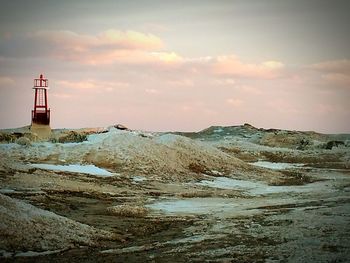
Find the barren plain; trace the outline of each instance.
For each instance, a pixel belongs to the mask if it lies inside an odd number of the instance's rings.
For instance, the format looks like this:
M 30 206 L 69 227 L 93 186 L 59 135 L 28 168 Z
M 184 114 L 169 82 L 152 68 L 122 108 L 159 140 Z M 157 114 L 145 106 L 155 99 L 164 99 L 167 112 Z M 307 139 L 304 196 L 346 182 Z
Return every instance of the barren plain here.
M 212 127 L 196 133 L 163 133 L 123 130 L 112 127 L 108 128 L 69 130 L 54 130 L 49 140 L 40 140 L 26 128 L 0 131 L 0 262 L 349 262 L 350 248 L 350 135 L 329 135 L 312 132 L 303 132 L 272 129 L 259 129 L 247 124 L 241 126 L 223 127 Z

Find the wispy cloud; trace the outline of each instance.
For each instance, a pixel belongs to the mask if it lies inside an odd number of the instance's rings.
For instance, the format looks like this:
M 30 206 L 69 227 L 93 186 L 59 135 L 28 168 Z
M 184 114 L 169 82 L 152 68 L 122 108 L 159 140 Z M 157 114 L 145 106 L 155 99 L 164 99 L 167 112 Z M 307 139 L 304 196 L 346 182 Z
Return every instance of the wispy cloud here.
M 350 60 L 346 59 L 342 59 L 344 60 L 339 60 L 325 61 L 307 66 L 306 67 L 306 68 L 311 69 L 321 74 L 321 79 L 332 85 L 334 85 L 334 87 L 343 87 L 350 88 Z
M 194 85 L 194 81 L 190 79 L 187 78 L 183 79 L 179 78 L 175 80 L 170 80 L 167 82 L 170 86 L 177 87 L 193 87 Z
M 336 84 L 336 86 L 340 86 L 348 88 L 350 88 L 350 76 L 349 74 L 333 73 L 329 73 L 331 74 L 326 74 L 321 77 L 332 84 Z
M 240 99 L 236 99 L 230 98 L 225 101 L 230 105 L 234 107 L 241 107 L 243 105 L 244 101 Z
M 234 76 L 248 78 L 254 78 L 271 79 L 276 78 L 280 76 L 281 70 L 284 66 L 282 62 L 276 61 L 266 61 L 259 64 L 250 63 L 246 63 L 242 61 L 236 56 L 232 55 L 226 56 L 220 56 L 216 58 L 213 65 L 213 69 L 216 74 L 230 76 Z
M 0 76 L 0 87 L 12 86 L 16 83 L 15 82 L 12 78 L 5 76 Z
M 63 99 L 64 100 L 73 98 L 72 94 L 65 93 L 61 93 L 53 92 L 54 93 L 50 93 L 50 98 L 51 96 L 54 97 L 61 99 Z
M 0 54 L 4 57 L 18 56 L 15 50 L 20 50 L 20 55 L 30 57 L 51 57 L 63 60 L 74 61 L 85 64 L 108 64 L 116 62 L 145 62 L 157 60 L 169 62 L 170 60 L 179 59 L 175 53 L 162 52 L 158 54 L 153 54 L 152 52 L 160 52 L 164 45 L 162 40 L 158 37 L 154 35 L 135 31 L 124 31 L 113 29 L 109 29 L 95 35 L 81 34 L 71 31 L 55 30 L 46 30 L 38 31 L 15 37 L 4 39 L 0 42 L 1 52 Z
M 62 87 L 70 89 L 93 90 L 105 90 L 109 91 L 112 89 L 125 88 L 129 86 L 131 84 L 124 82 L 114 82 L 100 81 L 89 79 L 88 80 L 78 81 L 74 81 L 62 80 L 56 81 L 55 85 Z
M 101 49 L 130 49 L 153 50 L 158 49 L 163 47 L 163 43 L 160 38 L 152 34 L 147 34 L 135 31 L 124 31 L 113 29 L 109 29 L 95 35 L 81 34 L 71 31 L 38 31 L 27 35 L 27 39 L 36 39 L 41 41 L 45 41 L 56 44 L 61 47 L 79 52 Z
M 322 72 L 329 73 L 335 73 L 350 74 L 350 60 L 346 59 L 341 59 L 343 60 L 337 60 L 325 61 L 306 66 L 308 68 Z
M 159 91 L 156 89 L 145 89 L 145 92 L 149 94 L 157 94 Z

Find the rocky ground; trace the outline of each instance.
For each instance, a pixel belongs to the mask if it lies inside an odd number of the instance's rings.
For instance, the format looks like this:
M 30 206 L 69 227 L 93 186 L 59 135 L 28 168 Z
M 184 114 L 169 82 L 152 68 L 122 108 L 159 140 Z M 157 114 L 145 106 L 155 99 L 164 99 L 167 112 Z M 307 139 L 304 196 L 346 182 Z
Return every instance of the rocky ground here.
M 329 135 L 307 132 L 259 129 L 247 124 L 242 126 L 226 127 L 212 127 L 197 133 L 156 133 L 127 130 L 123 127 L 103 129 L 54 130 L 50 139 L 41 140 L 26 127 L 16 130 L 3 130 L 0 134 L 0 262 L 210 262 L 349 262 L 350 246 L 350 135 Z

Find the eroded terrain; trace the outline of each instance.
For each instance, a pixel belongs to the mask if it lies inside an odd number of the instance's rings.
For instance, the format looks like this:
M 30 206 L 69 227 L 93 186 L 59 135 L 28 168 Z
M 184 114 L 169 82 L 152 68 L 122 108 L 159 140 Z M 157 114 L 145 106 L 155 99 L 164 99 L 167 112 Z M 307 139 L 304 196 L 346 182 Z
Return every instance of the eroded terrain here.
M 38 141 L 34 135 L 2 133 L 0 148 L 0 251 L 1 261 L 10 262 L 189 262 L 347 262 L 350 254 L 350 135 L 325 135 L 312 132 L 297 132 L 258 129 L 249 125 L 231 127 L 212 127 L 198 133 L 151 133 L 114 129 L 104 129 L 69 131 L 55 131 L 50 141 Z

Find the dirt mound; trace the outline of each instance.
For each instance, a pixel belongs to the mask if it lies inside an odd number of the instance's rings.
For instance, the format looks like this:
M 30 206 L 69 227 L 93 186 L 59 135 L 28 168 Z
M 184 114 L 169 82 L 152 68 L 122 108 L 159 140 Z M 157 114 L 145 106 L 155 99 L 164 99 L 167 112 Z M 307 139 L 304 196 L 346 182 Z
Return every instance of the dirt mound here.
M 100 239 L 112 239 L 116 237 L 106 231 L 96 229 L 87 225 L 76 222 L 48 211 L 43 210 L 21 201 L 0 194 L 0 231 L 1 235 L 0 242 L 0 250 L 15 252 L 16 251 L 39 251 L 64 249 L 81 245 L 94 245 Z
M 56 140 L 60 143 L 67 143 L 78 142 L 82 142 L 87 140 L 87 135 L 83 133 L 81 133 L 74 131 L 69 131 L 68 133 L 64 133 L 60 135 L 57 139 L 56 138 L 52 140 L 55 142 L 55 140 Z
M 273 147 L 278 147 L 294 149 L 302 150 L 309 149 L 313 147 L 321 145 L 326 139 L 326 136 L 324 135 L 312 132 L 297 132 L 289 131 L 280 130 L 272 132 L 268 132 L 263 135 L 259 143 L 262 145 Z
M 29 142 L 33 142 L 38 140 L 38 138 L 37 134 L 36 134 L 29 131 L 25 132 L 0 132 L 0 143 L 12 143 L 16 142 L 20 139 L 25 138 L 24 140 L 29 140 Z
M 87 140 L 87 136 L 92 134 L 96 134 L 108 132 L 108 128 L 84 128 L 80 129 L 71 130 L 67 129 L 59 129 L 53 130 L 53 131 L 50 138 L 49 139 L 50 142 L 57 143 L 77 143 L 82 142 Z
M 245 163 L 215 148 L 197 141 L 181 136 L 170 134 L 147 134 L 136 132 L 126 132 L 112 129 L 109 133 L 94 135 L 90 136 L 91 147 L 87 152 L 84 157 L 85 162 L 94 164 L 101 167 L 136 171 L 145 174 L 155 174 L 174 179 L 177 175 L 190 172 L 190 167 L 197 166 L 203 167 L 203 171 L 208 171 L 215 170 L 224 172 L 234 169 L 240 169 L 247 166 Z

